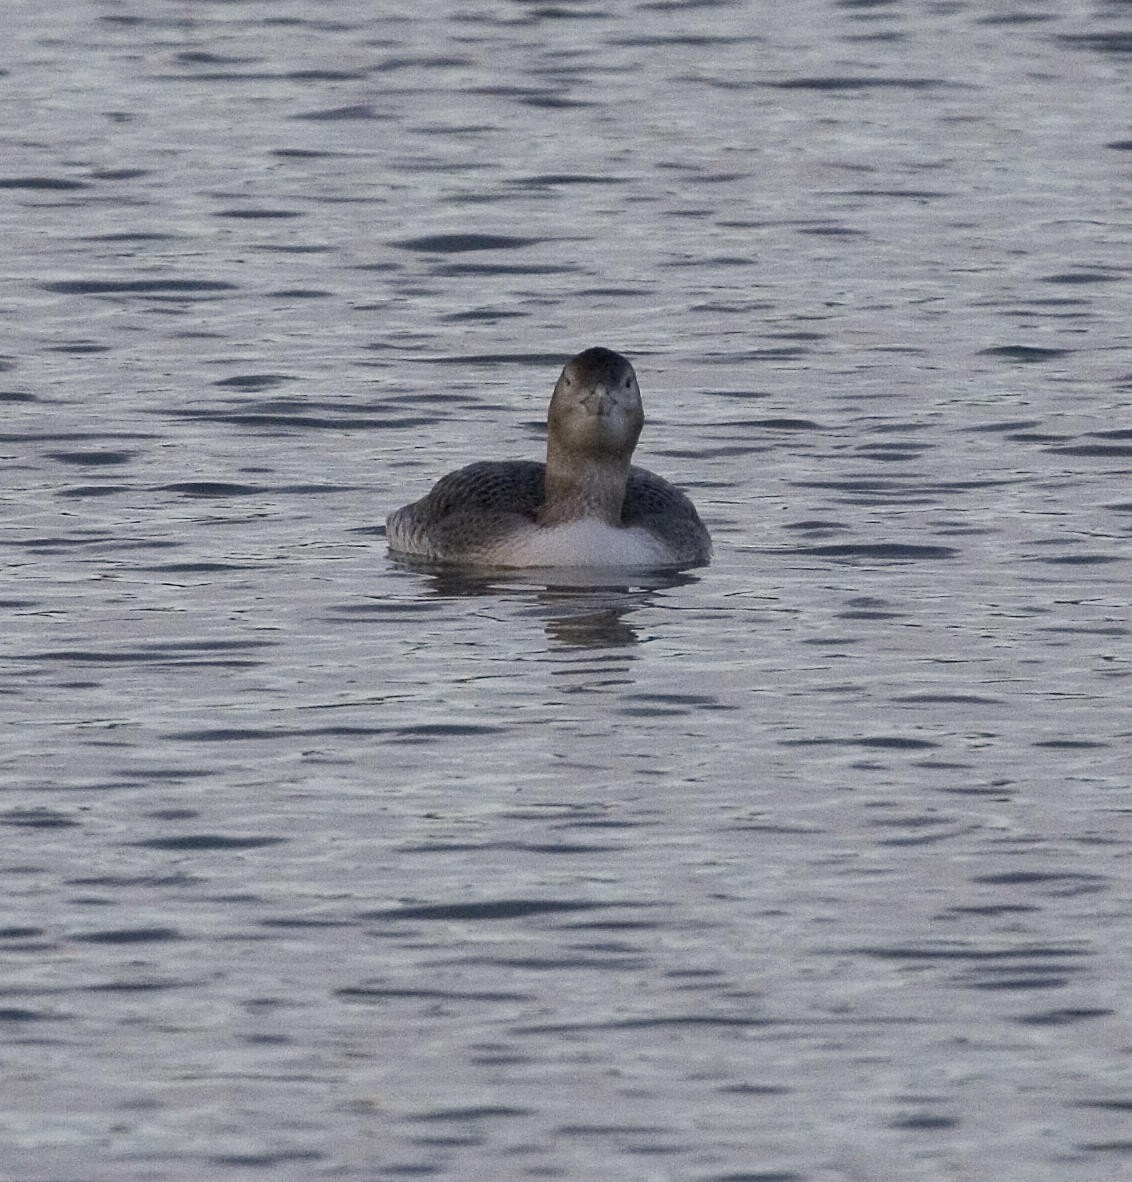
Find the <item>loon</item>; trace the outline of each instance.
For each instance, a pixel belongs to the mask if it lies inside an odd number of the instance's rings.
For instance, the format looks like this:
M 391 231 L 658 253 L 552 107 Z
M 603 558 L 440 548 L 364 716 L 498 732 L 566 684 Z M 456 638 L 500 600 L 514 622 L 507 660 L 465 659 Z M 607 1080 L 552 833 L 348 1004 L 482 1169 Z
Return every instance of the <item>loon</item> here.
M 546 461 L 480 461 L 443 476 L 425 497 L 392 513 L 386 523 L 389 549 L 396 553 L 448 563 L 500 567 L 621 567 L 679 568 L 708 564 L 712 554 L 711 539 L 689 497 L 661 477 L 629 463 L 645 419 L 637 379 L 631 363 L 614 351 L 596 346 L 580 353 L 564 365 L 549 406 Z

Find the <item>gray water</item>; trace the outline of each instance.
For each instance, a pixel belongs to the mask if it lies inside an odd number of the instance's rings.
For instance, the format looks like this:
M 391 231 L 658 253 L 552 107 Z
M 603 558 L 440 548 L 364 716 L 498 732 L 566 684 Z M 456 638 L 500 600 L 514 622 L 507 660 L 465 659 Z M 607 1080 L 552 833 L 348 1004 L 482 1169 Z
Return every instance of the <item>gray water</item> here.
M 1130 212 L 1132 9 L 1123 3 L 955 2 L 320 4 L 286 0 L 7 0 L 0 85 L 2 505 L 0 1176 L 24 1182 L 350 1178 L 1096 1182 L 1132 1170 L 1132 734 Z M 637 460 L 689 490 L 717 541 L 714 564 L 679 576 L 540 579 L 419 571 L 388 558 L 381 521 L 447 470 L 478 457 L 538 458 L 548 393 L 565 358 L 594 343 L 626 352 L 640 376 L 648 420 Z

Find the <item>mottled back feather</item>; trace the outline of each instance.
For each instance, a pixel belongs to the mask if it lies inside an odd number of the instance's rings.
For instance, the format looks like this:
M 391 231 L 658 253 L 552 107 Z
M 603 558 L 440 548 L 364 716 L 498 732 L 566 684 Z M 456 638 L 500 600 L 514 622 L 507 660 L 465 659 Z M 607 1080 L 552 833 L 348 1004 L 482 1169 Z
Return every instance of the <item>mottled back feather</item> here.
M 533 461 L 479 461 L 442 477 L 426 496 L 392 514 L 387 524 L 388 543 L 393 550 L 440 560 L 472 562 L 485 559 L 494 544 L 514 531 L 518 524 L 533 525 L 544 498 L 545 464 Z M 678 564 L 705 563 L 711 556 L 711 541 L 690 499 L 666 480 L 644 469 L 631 466 L 620 520 L 623 526 L 644 528 L 664 542 Z

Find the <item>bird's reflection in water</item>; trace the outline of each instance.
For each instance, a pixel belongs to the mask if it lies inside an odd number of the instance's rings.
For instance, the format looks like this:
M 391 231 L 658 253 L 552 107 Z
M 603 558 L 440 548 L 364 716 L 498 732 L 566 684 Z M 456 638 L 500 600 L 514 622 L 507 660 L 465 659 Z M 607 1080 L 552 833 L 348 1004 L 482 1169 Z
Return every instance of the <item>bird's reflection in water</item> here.
M 642 608 L 654 604 L 657 592 L 698 582 L 698 575 L 689 572 L 598 568 L 513 569 L 461 567 L 398 557 L 394 561 L 399 567 L 427 576 L 426 594 L 442 598 L 506 598 L 519 604 L 520 613 L 541 619 L 548 638 L 557 645 L 581 648 L 619 647 L 636 644 L 640 637 L 628 618 Z
M 545 618 L 544 624 L 548 637 L 561 646 L 583 648 L 603 648 L 635 645 L 639 639 L 637 630 L 622 618 L 635 610 L 638 605 L 613 608 Z

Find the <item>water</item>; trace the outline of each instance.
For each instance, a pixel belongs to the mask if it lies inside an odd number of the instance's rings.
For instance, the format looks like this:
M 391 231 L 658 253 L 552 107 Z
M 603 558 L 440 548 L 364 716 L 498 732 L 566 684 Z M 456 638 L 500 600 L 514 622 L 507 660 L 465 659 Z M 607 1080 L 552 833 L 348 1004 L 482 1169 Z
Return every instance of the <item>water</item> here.
M 1119 3 L 714 4 L 405 6 L 9 0 L 0 90 L 3 353 L 3 918 L 0 1173 L 23 1182 L 175 1179 L 462 1178 L 1087 1180 L 1129 1171 L 1132 830 L 1128 792 L 1130 579 L 1129 12 Z M 548 392 L 565 358 L 599 342 L 632 357 L 648 414 L 638 460 L 688 489 L 717 540 L 713 566 L 677 577 L 543 580 L 422 572 L 388 559 L 379 522 L 447 470 L 478 456 L 538 457 Z

